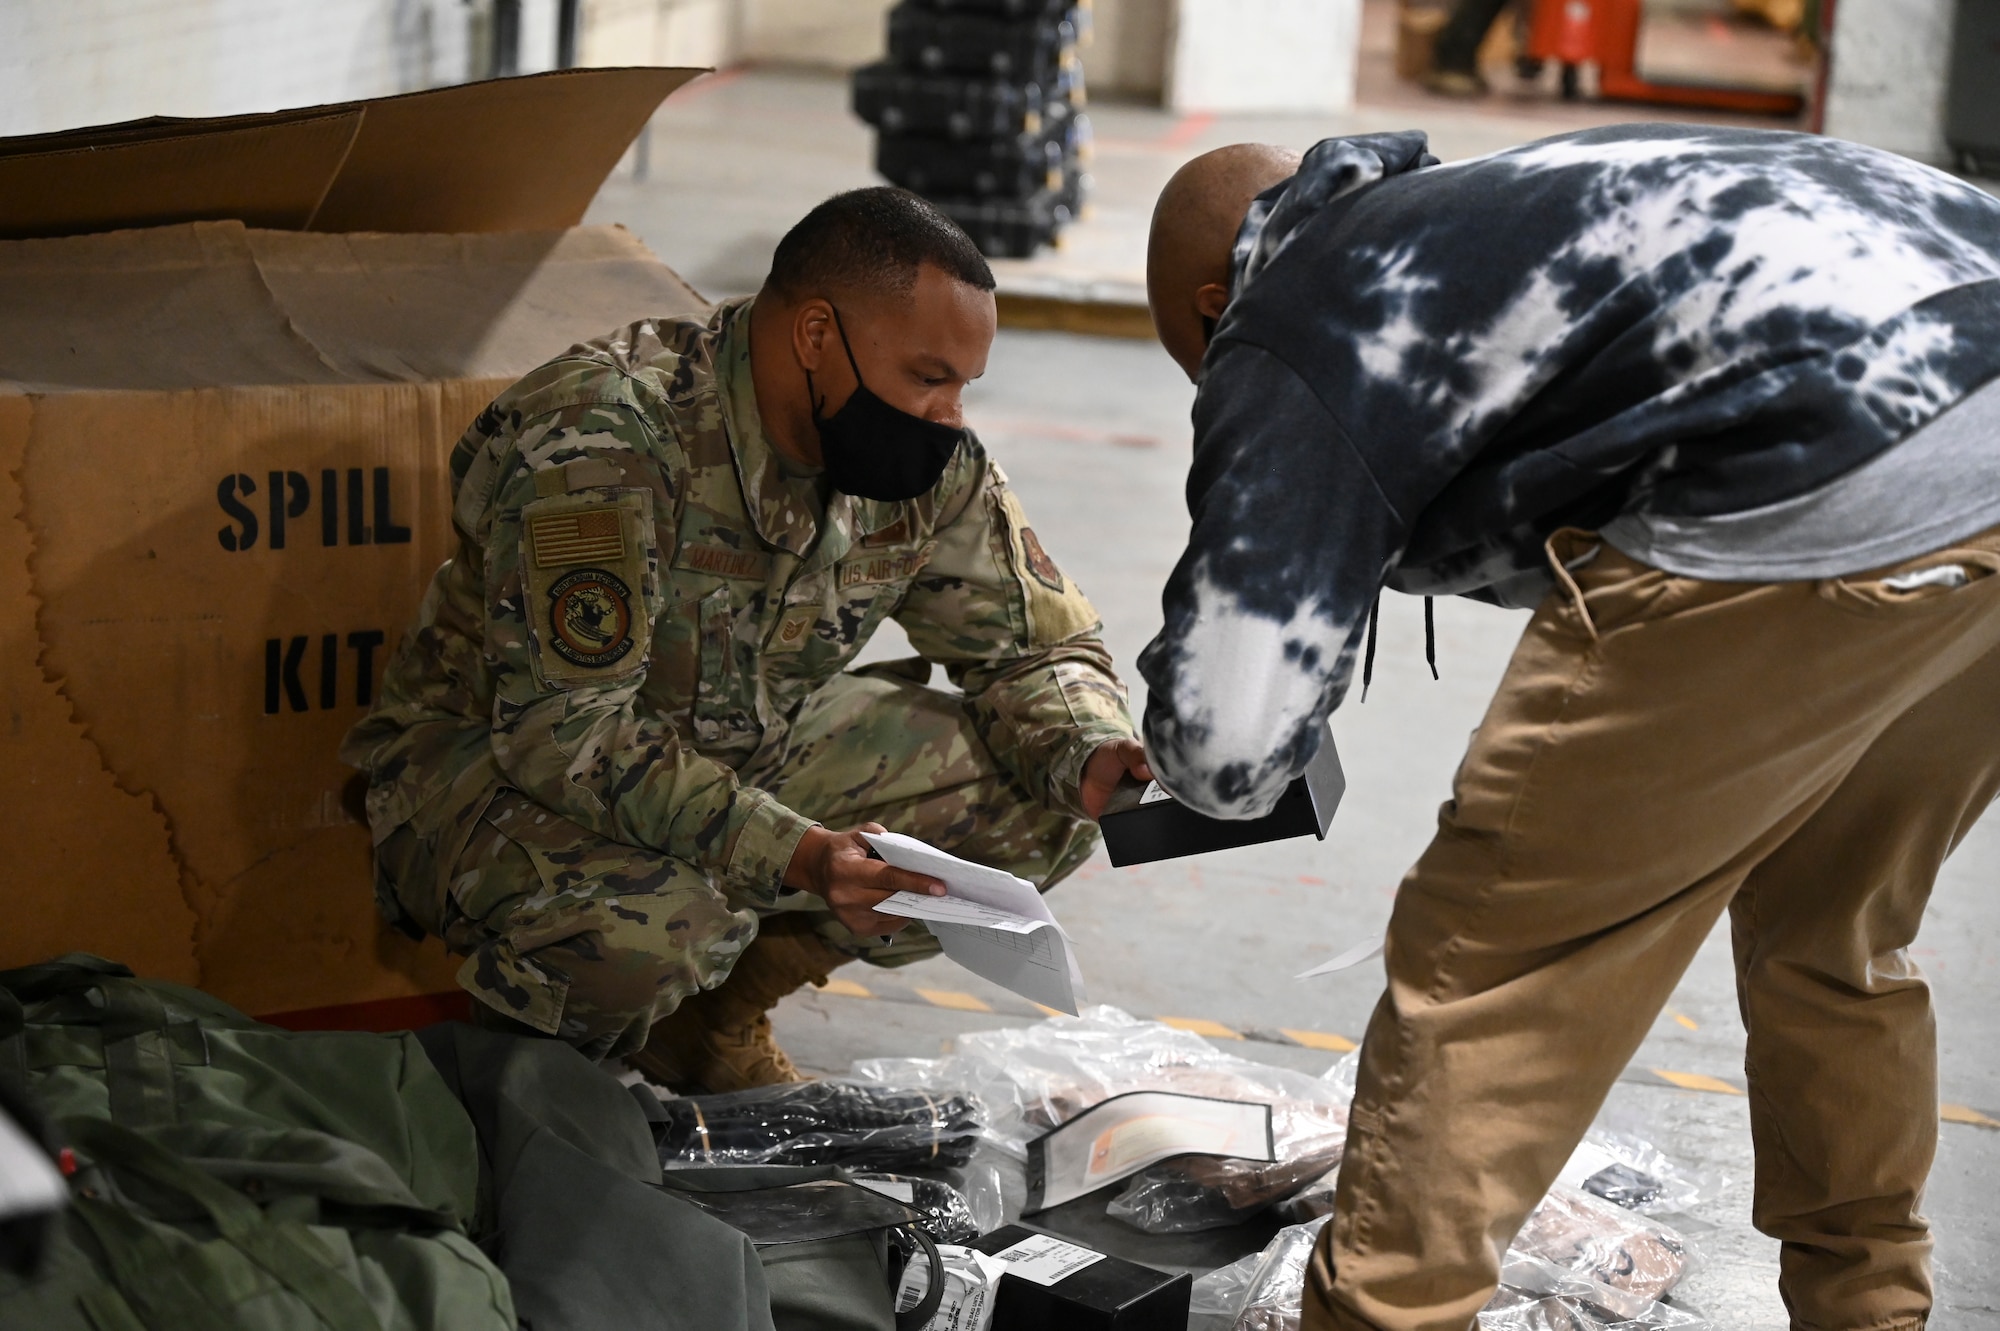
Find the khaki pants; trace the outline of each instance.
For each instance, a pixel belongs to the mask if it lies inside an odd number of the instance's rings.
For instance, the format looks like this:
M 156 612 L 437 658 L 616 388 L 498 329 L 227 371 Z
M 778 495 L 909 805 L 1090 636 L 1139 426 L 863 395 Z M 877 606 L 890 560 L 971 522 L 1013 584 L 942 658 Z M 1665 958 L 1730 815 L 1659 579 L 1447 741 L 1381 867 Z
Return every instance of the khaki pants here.
M 1939 866 L 2000 788 L 2000 531 L 1881 573 L 1813 583 L 1727 584 L 1676 578 L 1569 531 L 1549 542 L 1553 564 L 1574 566 L 1533 618 L 1457 775 L 1434 840 L 1401 886 L 1387 940 L 1388 987 L 1368 1027 L 1336 1208 L 1307 1273 L 1305 1327 L 1464 1331 L 1495 1288 L 1499 1253 L 1562 1166 L 1724 908 L 1731 910 L 1756 1157 L 1754 1222 L 1782 1244 L 1780 1285 L 1795 1328 L 1826 1331 L 1922 1328 L 1931 1303 L 1928 1227 L 1917 1210 L 1938 1134 L 1935 1038 L 1927 988 L 1908 953 Z M 1896 590 L 1887 575 L 1960 564 L 1971 582 Z
M 814 894 L 785 893 L 772 911 L 744 905 L 694 864 L 599 836 L 508 788 L 496 792 L 439 893 L 435 850 L 405 827 L 378 848 L 378 871 L 389 880 L 405 913 L 467 959 L 456 978 L 477 1001 L 505 1016 L 569 1041 L 594 1058 L 625 1054 L 643 1045 L 651 1026 L 691 993 L 720 985 L 757 932 L 760 913 L 808 912 L 815 931 L 840 950 L 878 965 L 897 966 L 937 953 L 940 945 L 921 923 L 904 927 L 890 943 L 854 937 Z M 845 674 L 810 699 L 794 726 L 788 753 L 774 770 L 744 776 L 800 813 L 838 829 L 872 821 L 982 863 L 1004 868 L 1047 889 L 1082 865 L 1097 845 L 1096 825 L 1043 807 L 991 756 L 959 696 L 884 674 Z

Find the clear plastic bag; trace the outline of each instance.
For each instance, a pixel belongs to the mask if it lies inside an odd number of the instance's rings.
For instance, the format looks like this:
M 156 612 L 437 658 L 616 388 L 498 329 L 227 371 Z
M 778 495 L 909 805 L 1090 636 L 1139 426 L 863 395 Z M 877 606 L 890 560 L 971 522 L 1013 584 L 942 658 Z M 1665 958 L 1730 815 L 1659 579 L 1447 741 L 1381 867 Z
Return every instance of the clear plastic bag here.
M 1599 1124 L 1590 1128 L 1565 1172 L 1565 1180 L 1585 1192 L 1625 1208 L 1648 1214 L 1680 1212 L 1720 1194 L 1724 1180 L 1674 1161 L 1641 1134 Z
M 1274 1105 L 1273 1128 L 1279 1159 L 1273 1163 L 1204 1157 L 1188 1157 L 1165 1161 L 1135 1175 L 1108 1205 L 1106 1213 L 1148 1234 L 1185 1233 L 1236 1225 L 1336 1169 L 1345 1144 L 1346 1114 L 1315 1116 L 1289 1108 L 1282 1116 Z
M 1352 1078 L 1320 1077 L 1257 1063 L 1223 1052 L 1196 1035 L 1099 1005 L 1074 1018 L 1059 1017 L 1029 1026 L 960 1036 L 956 1053 L 938 1060 L 874 1060 L 855 1063 L 854 1075 L 864 1082 L 972 1092 L 989 1109 L 986 1137 L 1009 1154 L 1025 1159 L 1027 1142 L 1113 1095 L 1158 1090 L 1271 1105 L 1276 1163 L 1198 1157 L 1166 1162 L 1136 1176 L 1111 1213 L 1149 1232 L 1183 1232 L 1239 1222 L 1334 1166 L 1344 1139 Z
M 1513 1246 L 1525 1255 L 1600 1284 L 1653 1299 L 1664 1295 L 1696 1268 L 1697 1253 L 1690 1241 L 1665 1224 L 1558 1183 L 1526 1218 Z M 1280 1217 L 1299 1224 L 1322 1218 L 1333 1210 L 1335 1175 L 1329 1174 L 1286 1199 L 1276 1209 Z
M 1709 1331 L 1710 1323 L 1696 1314 L 1591 1280 L 1528 1254 L 1510 1249 L 1503 1266 L 1500 1290 L 1478 1317 L 1479 1331 Z M 1282 1230 L 1263 1251 L 1196 1280 L 1192 1293 L 1190 1331 L 1297 1331 L 1301 1320 L 1305 1272 L 1317 1237 L 1326 1222 L 1323 1218 Z
M 940 1244 L 964 1244 L 982 1232 L 965 1195 L 950 1183 L 935 1179 L 887 1173 L 859 1172 L 848 1176 L 857 1184 L 904 1204 L 918 1215 L 917 1225 Z
M 664 1121 L 655 1125 L 662 1166 L 667 1169 L 727 1164 L 841 1165 L 883 1171 L 954 1168 L 969 1162 L 982 1129 L 983 1115 L 978 1100 L 963 1093 L 933 1093 L 926 1089 L 820 1081 L 779 1085 L 720 1095 L 682 1097 L 663 1100 Z
M 1233 1331 L 1264 1256 L 1259 1250 L 1198 1278 L 1192 1283 L 1188 1331 Z
M 956 1052 L 941 1059 L 860 1061 L 852 1067 L 855 1081 L 872 1085 L 921 1088 L 934 1096 L 970 1095 L 986 1108 L 984 1139 L 1013 1161 L 1025 1160 L 1027 1142 L 1114 1094 L 1158 1089 L 1271 1104 L 1277 1161 L 1271 1163 L 1198 1157 L 1166 1161 L 1135 1176 L 1108 1208 L 1109 1214 L 1148 1233 L 1181 1233 L 1236 1224 L 1273 1204 L 1287 1221 L 1302 1223 L 1331 1211 L 1334 1172 L 1340 1160 L 1358 1066 L 1358 1052 L 1347 1054 L 1319 1077 L 1256 1063 L 1224 1052 L 1197 1035 L 1098 1005 L 1075 1017 L 1058 1017 L 1026 1027 L 979 1032 L 960 1037 Z M 1639 1133 L 1594 1126 L 1571 1164 L 1583 1191 L 1642 1213 L 1679 1210 L 1715 1194 L 1719 1181 L 1679 1166 Z M 1004 1210 L 1009 1221 L 1020 1213 L 1018 1178 Z
M 1476 1320 L 1479 1331 L 1710 1331 L 1711 1323 L 1701 1315 L 1593 1281 L 1511 1248 L 1503 1263 L 1500 1289 Z
M 1018 1218 L 1018 1208 L 1010 1215 L 1006 1205 L 1006 1181 L 1000 1163 L 1013 1164 L 1003 1155 L 996 1160 L 992 1151 L 988 1149 L 976 1150 L 971 1162 L 951 1173 L 951 1179 L 964 1198 L 977 1234 L 991 1233 Z
M 855 1081 L 975 1095 L 987 1108 L 986 1136 L 1018 1158 L 1025 1158 L 1026 1142 L 1112 1095 L 1141 1090 L 1158 1090 L 1271 1103 L 1284 1098 L 1343 1110 L 1351 1094 L 1332 1081 L 1252 1062 L 1219 1050 L 1198 1036 L 1106 1006 L 1093 1006 L 1078 1017 L 1056 1017 L 1028 1026 L 971 1033 L 958 1038 L 956 1052 L 941 1059 L 862 1060 L 852 1066 Z
M 1513 1242 L 1513 1249 L 1595 1283 L 1654 1300 L 1670 1292 L 1693 1267 L 1693 1248 L 1686 1239 L 1666 1225 L 1572 1188 L 1556 1185 L 1530 1214 Z
M 1281 1230 L 1263 1250 L 1255 1266 L 1250 1269 L 1234 1325 L 1237 1331 L 1298 1331 L 1301 1320 L 1305 1272 L 1320 1230 L 1326 1222 L 1322 1220 Z

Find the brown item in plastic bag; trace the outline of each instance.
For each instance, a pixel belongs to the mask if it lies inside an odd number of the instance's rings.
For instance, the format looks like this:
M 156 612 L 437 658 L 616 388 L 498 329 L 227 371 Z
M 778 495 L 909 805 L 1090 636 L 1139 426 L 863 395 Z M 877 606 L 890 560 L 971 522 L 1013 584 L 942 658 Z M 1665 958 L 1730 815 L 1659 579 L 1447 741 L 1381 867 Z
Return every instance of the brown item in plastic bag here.
M 1661 1298 L 1679 1282 L 1689 1265 L 1689 1250 L 1678 1234 L 1657 1222 L 1572 1188 L 1557 1185 L 1528 1216 L 1512 1245 L 1515 1249 L 1611 1287 L 1653 1299 Z

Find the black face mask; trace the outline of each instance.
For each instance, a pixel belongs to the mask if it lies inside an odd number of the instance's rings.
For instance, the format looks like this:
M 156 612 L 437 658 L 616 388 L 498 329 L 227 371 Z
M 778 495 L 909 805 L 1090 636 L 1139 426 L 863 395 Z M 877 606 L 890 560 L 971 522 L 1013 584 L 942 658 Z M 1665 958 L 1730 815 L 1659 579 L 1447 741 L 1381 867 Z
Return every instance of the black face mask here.
M 858 385 L 843 406 L 830 417 L 821 417 L 810 371 L 806 372 L 812 418 L 820 438 L 824 464 L 834 489 L 861 498 L 888 501 L 906 500 L 928 493 L 939 481 L 963 438 L 964 430 L 932 422 L 890 406 L 864 385 L 836 308 L 833 315 Z

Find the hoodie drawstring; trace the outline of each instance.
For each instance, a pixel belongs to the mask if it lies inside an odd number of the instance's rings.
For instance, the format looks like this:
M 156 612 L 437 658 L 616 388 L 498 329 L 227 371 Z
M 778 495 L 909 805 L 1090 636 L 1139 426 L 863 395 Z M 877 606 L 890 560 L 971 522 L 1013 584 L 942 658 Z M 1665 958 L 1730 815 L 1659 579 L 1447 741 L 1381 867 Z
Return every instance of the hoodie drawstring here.
M 1363 686 L 1361 700 L 1365 703 L 1372 678 L 1378 635 L 1381 594 L 1379 590 L 1369 610 L 1366 631 L 1362 677 Z M 1433 597 L 1425 596 L 1424 601 L 1425 658 L 1434 682 L 1441 678 L 1437 665 L 1435 623 Z
M 1437 663 L 1433 598 L 1427 595 L 1424 600 L 1425 656 L 1434 682 L 1440 679 Z
M 1372 672 L 1376 651 L 1381 593 L 1378 589 L 1377 596 L 1371 604 L 1367 624 L 1364 655 L 1362 700 L 1365 704 L 1369 686 L 1372 681 Z

